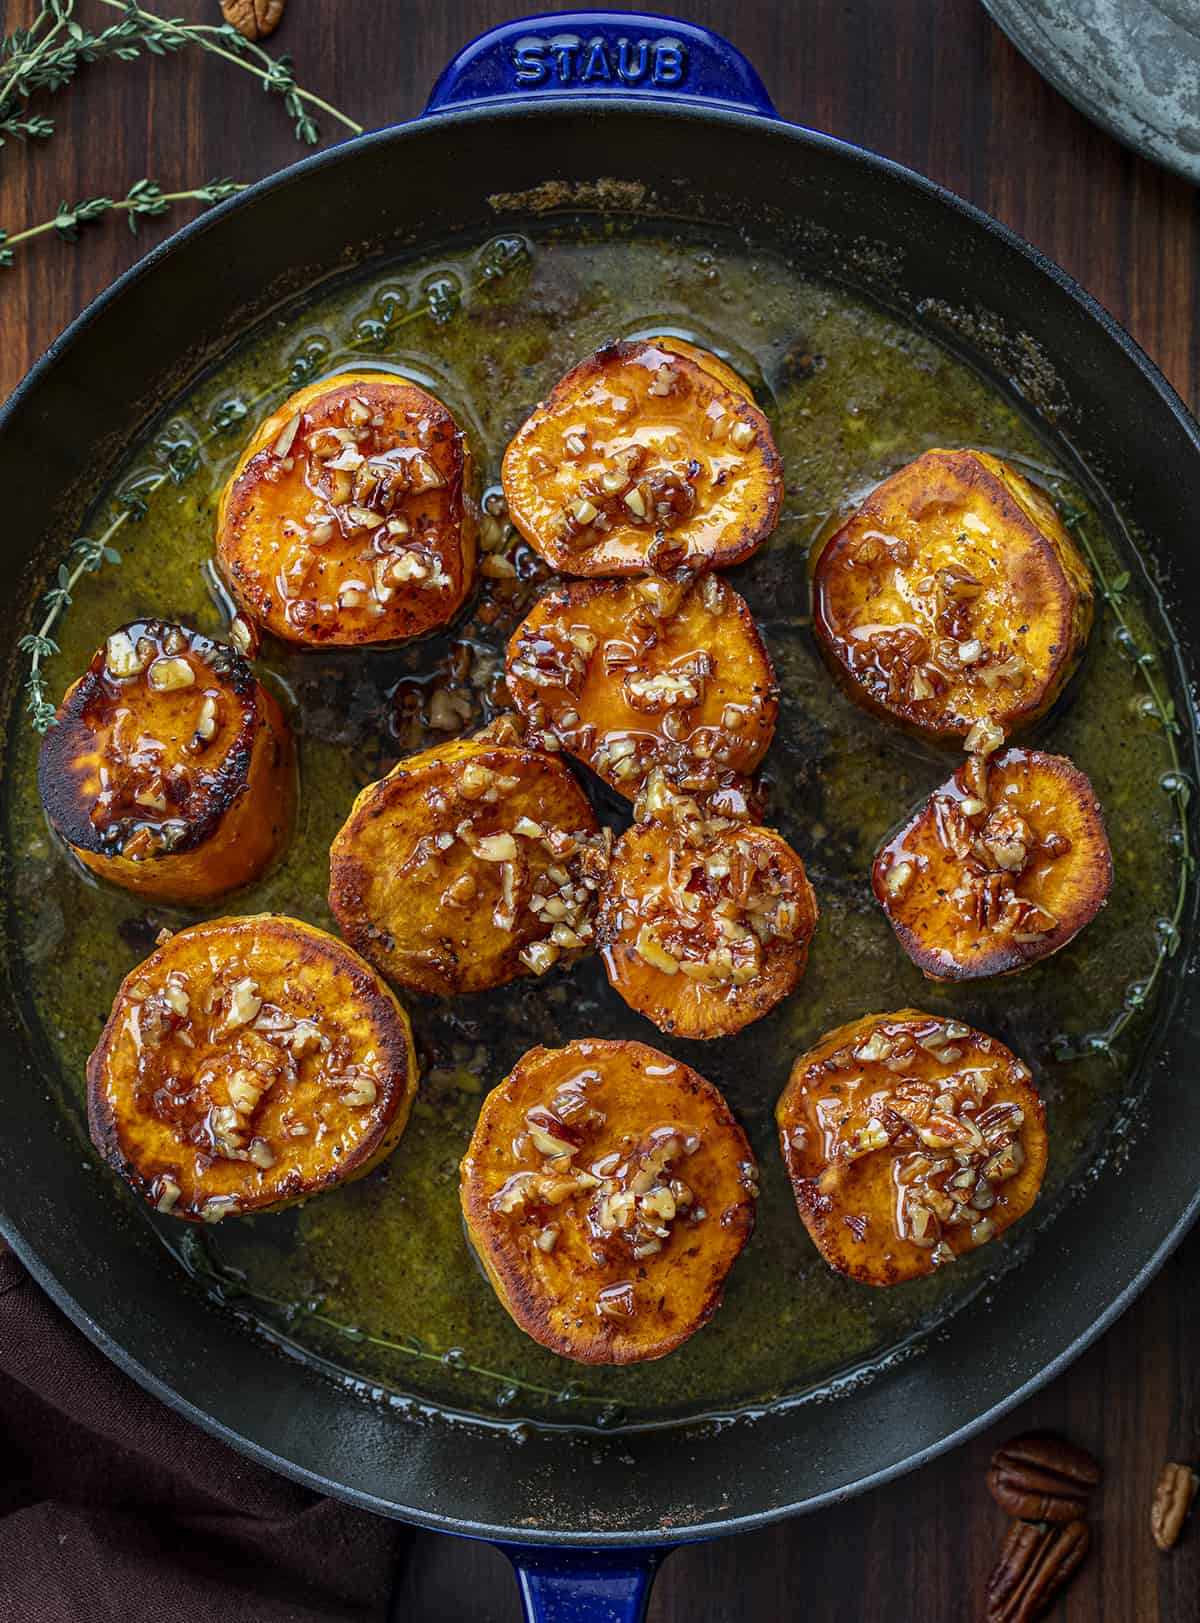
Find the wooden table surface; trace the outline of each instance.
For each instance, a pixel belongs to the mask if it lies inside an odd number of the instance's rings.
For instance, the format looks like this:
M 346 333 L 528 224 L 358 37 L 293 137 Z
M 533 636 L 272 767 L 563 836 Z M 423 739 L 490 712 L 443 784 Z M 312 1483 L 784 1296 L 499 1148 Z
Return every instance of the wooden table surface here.
M 972 0 L 678 0 L 666 9 L 721 29 L 757 64 L 781 113 L 906 162 L 978 203 L 1064 265 L 1123 322 L 1194 408 L 1200 403 L 1200 209 L 1196 190 L 1115 145 L 1042 82 Z M 1053 1616 L 1079 1623 L 1194 1623 L 1200 1616 L 1200 1518 L 1171 1556 L 1158 1555 L 1147 1531 L 1151 1488 L 1163 1460 L 1200 1458 L 1200 1234 L 1195 1234 L 1115 1328 L 1063 1376 L 993 1432 L 904 1480 L 826 1513 L 736 1539 L 682 1549 L 666 1562 L 650 1608 L 651 1623 L 803 1619 L 805 1623 L 943 1623 L 973 1619 L 1005 1520 L 984 1492 L 985 1461 L 997 1440 L 1031 1424 L 1059 1429 L 1099 1454 L 1105 1470 L 1092 1556 Z M 0 153 L 0 225 L 12 232 L 53 215 L 60 199 L 120 194 L 146 174 L 176 191 L 221 174 L 252 181 L 299 155 L 281 106 L 235 69 L 190 51 L 163 61 L 95 64 L 66 92 L 37 104 L 61 124 L 52 142 Z M 292 0 L 272 47 L 295 55 L 300 81 L 371 128 L 416 114 L 437 72 L 456 48 L 484 26 L 547 6 L 499 0 Z M 129 234 L 118 218 L 89 227 L 76 246 L 43 237 L 0 275 L 0 396 L 84 304 L 185 214 Z M 419 1533 L 402 1580 L 399 1618 L 504 1623 L 520 1614 L 505 1560 L 491 1549 Z M 170 0 L 162 14 L 212 21 L 218 0 Z M 33 0 L 5 0 L 6 29 L 29 20 Z M 79 13 L 98 27 L 111 19 L 94 0 L 78 0 Z

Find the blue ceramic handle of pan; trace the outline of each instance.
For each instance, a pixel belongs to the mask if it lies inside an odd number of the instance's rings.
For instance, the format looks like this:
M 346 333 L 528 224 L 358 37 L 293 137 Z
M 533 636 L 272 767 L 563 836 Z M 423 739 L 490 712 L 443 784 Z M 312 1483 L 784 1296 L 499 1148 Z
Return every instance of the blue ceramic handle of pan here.
M 501 1547 L 515 1566 L 527 1623 L 643 1623 L 654 1575 L 668 1549 L 651 1547 L 594 1550 L 506 1544 Z
M 581 96 L 623 96 L 728 108 L 775 118 L 775 109 L 755 69 L 728 41 L 706 28 L 671 18 L 635 12 L 573 11 L 524 18 L 498 26 L 475 39 L 456 55 L 435 84 L 425 111 L 430 113 L 492 102 L 514 103 Z

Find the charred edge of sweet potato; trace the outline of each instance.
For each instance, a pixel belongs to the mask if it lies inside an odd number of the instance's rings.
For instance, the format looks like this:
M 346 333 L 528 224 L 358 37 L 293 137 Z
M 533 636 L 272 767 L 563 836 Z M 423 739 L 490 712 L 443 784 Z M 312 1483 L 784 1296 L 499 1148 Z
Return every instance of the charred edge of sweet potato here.
M 597 1317 L 589 1339 L 581 1343 L 553 1326 L 553 1304 L 529 1285 L 527 1275 L 515 1260 L 508 1267 L 499 1266 L 473 1243 L 473 1247 L 502 1305 L 519 1328 L 545 1349 L 579 1364 L 615 1366 L 657 1361 L 677 1349 L 711 1321 L 722 1303 L 728 1277 L 728 1269 L 712 1282 L 700 1309 L 670 1332 L 648 1342 L 638 1340 L 637 1335 L 614 1320 Z M 753 1234 L 755 1220 L 752 1202 L 741 1202 L 726 1208 L 722 1218 L 728 1229 L 744 1228 L 743 1246 Z M 730 1269 L 740 1252 L 731 1259 Z
M 300 941 L 295 961 L 298 969 L 319 959 L 331 960 L 351 977 L 351 997 L 367 1006 L 375 1043 L 385 1062 L 388 1092 L 376 1129 L 323 1177 L 307 1181 L 299 1192 L 257 1207 L 260 1212 L 281 1210 L 323 1191 L 366 1175 L 393 1150 L 403 1135 L 417 1089 L 419 1070 L 409 1019 L 396 997 L 372 968 L 339 939 L 286 915 L 270 913 L 212 920 L 176 933 L 171 939 L 223 936 L 233 927 L 239 935 L 250 925 L 262 932 Z M 87 1061 L 85 1074 L 89 1135 L 101 1159 L 150 1205 L 155 1203 L 152 1186 L 126 1157 L 121 1144 L 119 1123 L 105 1086 L 106 1073 L 128 985 L 153 974 L 164 953 L 160 947 L 122 979 L 100 1038 Z M 190 1223 L 203 1221 L 198 1212 L 178 1210 L 173 1214 Z
M 754 391 L 748 381 L 730 364 L 712 352 L 688 340 L 669 334 L 659 334 L 648 340 L 653 346 L 689 360 L 722 383 L 734 394 L 756 404 Z
M 686 983 L 694 993 L 695 1012 L 684 1017 L 676 1002 L 647 996 L 636 1001 L 626 994 L 631 985 L 651 974 L 662 979 L 661 973 L 644 964 L 631 946 L 618 942 L 601 948 L 611 985 L 628 1005 L 666 1034 L 691 1040 L 706 1041 L 734 1035 L 770 1013 L 794 991 L 807 969 L 809 943 L 790 949 L 785 962 L 782 952 L 763 978 L 742 987 L 702 988 L 699 983 Z
M 185 629 L 191 649 L 235 700 L 239 718 L 238 734 L 214 779 L 203 814 L 189 819 L 185 833 L 172 845 L 171 856 L 182 855 L 199 847 L 212 837 L 239 796 L 245 791 L 257 736 L 264 725 L 278 731 L 276 752 L 287 748 L 287 723 L 271 696 L 260 685 L 248 662 L 234 650 Z M 74 848 L 103 857 L 120 857 L 121 848 L 103 840 L 101 829 L 91 820 L 90 809 L 73 790 L 68 762 L 91 746 L 94 736 L 85 716 L 92 705 L 111 703 L 104 692 L 105 648 L 101 648 L 81 677 L 68 690 L 57 713 L 56 723 L 43 736 L 38 759 L 38 785 L 43 807 L 56 832 Z M 169 629 L 167 622 L 130 622 L 131 626 Z M 273 706 L 280 725 L 277 729 L 263 697 Z M 276 754 L 273 765 L 281 765 L 281 754 Z
M 339 929 L 352 949 L 374 964 L 380 948 L 389 955 L 397 949 L 395 939 L 386 928 L 371 922 L 367 915 L 370 869 L 353 853 L 353 832 L 366 820 L 374 820 L 386 814 L 387 808 L 383 802 L 355 813 L 335 838 L 330 854 L 330 881 L 328 903 Z M 434 972 L 432 968 L 423 974 L 410 973 L 403 982 L 414 990 L 428 994 L 448 996 L 460 993 L 459 978 L 455 972 L 458 960 L 452 942 L 444 942 L 446 962 L 453 967 L 446 973 Z
M 481 1191 L 463 1182 L 461 1202 L 468 1245 L 484 1271 L 500 1303 L 518 1328 L 547 1350 L 573 1362 L 588 1365 L 621 1365 L 656 1361 L 674 1351 L 710 1322 L 721 1305 L 730 1272 L 755 1229 L 755 1204 L 747 1199 L 726 1207 L 720 1220 L 728 1234 L 740 1231 L 740 1244 L 724 1270 L 708 1267 L 713 1278 L 699 1310 L 650 1341 L 629 1326 L 596 1314 L 585 1340 L 579 1330 L 574 1336 L 557 1327 L 556 1303 L 533 1285 L 514 1248 L 481 1244 L 481 1229 L 488 1221 L 495 1222 Z

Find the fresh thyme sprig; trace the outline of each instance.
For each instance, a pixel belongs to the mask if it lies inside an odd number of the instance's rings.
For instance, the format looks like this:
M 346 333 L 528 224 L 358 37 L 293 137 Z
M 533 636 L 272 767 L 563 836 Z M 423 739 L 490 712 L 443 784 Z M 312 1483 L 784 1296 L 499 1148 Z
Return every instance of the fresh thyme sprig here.
M 29 656 L 29 667 L 25 681 L 26 699 L 25 707 L 35 731 L 43 735 L 55 722 L 55 706 L 46 697 L 46 681 L 42 668 L 43 661 L 58 653 L 58 645 L 49 634 L 63 611 L 72 601 L 74 589 L 84 574 L 97 572 L 105 562 L 119 564 L 122 557 L 110 543 L 133 513 L 127 506 L 116 516 L 97 540 L 81 537 L 72 544 L 68 561 L 59 565 L 54 585 L 42 597 L 44 617 L 37 629 L 19 639 L 18 648 Z M 166 480 L 165 472 L 153 488 Z
M 24 118 L 23 105 L 36 91 L 56 92 L 72 81 L 82 66 L 108 58 L 126 61 L 137 59 L 144 46 L 154 54 L 182 48 L 188 41 L 173 38 L 169 44 L 144 42 L 139 23 L 128 16 L 95 34 L 75 18 L 75 0 L 46 0 L 31 27 L 19 30 L 0 42 L 0 145 L 8 136 L 46 138 L 54 132 L 54 121 L 46 117 Z
M 84 200 L 72 205 L 63 202 L 52 219 L 10 235 L 0 228 L 0 267 L 10 267 L 14 262 L 14 248 L 20 244 L 52 231 L 68 242 L 77 238 L 80 227 L 113 212 L 125 213 L 131 232 L 136 232 L 139 220 L 163 215 L 175 203 L 195 201 L 210 205 L 232 196 L 244 189 L 244 184 L 226 179 L 215 179 L 200 187 L 178 192 L 163 192 L 157 182 L 147 178 L 136 181 L 123 199 L 100 197 Z
M 1190 880 L 1196 868 L 1187 813 L 1193 786 L 1183 767 L 1178 740 L 1181 731 L 1174 704 L 1155 672 L 1156 655 L 1140 643 L 1124 611 L 1123 598 L 1132 577 L 1124 570 L 1109 580 L 1083 525 L 1083 514 L 1075 509 L 1063 509 L 1063 520 L 1084 549 L 1105 603 L 1116 624 L 1118 646 L 1134 664 L 1148 693 L 1142 710 L 1157 722 L 1163 733 L 1171 765 L 1159 784 L 1172 799 L 1176 810 L 1179 870 L 1172 912 L 1157 922 L 1155 959 L 1147 976 L 1129 987 L 1123 1006 L 1102 1029 L 1091 1031 L 1077 1042 L 1065 1037 L 1056 1044 L 1055 1057 L 1064 1063 L 1095 1054 L 1110 1055 L 1118 1038 L 1148 1002 L 1167 963 L 1179 948 Z
M 0 123 L 0 145 L 3 145 L 6 138 L 10 137 L 23 141 L 31 139 L 43 139 L 52 135 L 54 127 L 53 121 L 42 116 L 31 116 L 27 117 L 12 117 Z
M 282 95 L 286 111 L 292 118 L 297 139 L 311 145 L 320 141 L 320 129 L 305 107 L 314 107 L 336 120 L 354 134 L 363 134 L 363 126 L 311 91 L 297 85 L 290 55 L 272 56 L 262 46 L 248 40 L 230 24 L 209 25 L 197 24 L 174 18 L 164 18 L 140 5 L 137 0 L 99 0 L 100 4 L 124 11 L 128 21 L 140 28 L 139 38 L 148 50 L 170 51 L 190 43 L 227 61 L 258 78 L 265 91 Z
M 621 1417 L 621 1409 L 610 1400 L 582 1392 L 571 1382 L 555 1388 L 469 1361 L 460 1347 L 436 1352 L 412 1335 L 393 1336 L 366 1330 L 340 1319 L 325 1310 L 324 1301 L 309 1303 L 285 1299 L 249 1284 L 243 1276 L 218 1263 L 199 1236 L 189 1231 L 180 1243 L 180 1252 L 186 1271 L 224 1305 L 236 1306 L 241 1298 L 272 1308 L 282 1316 L 284 1323 L 267 1327 L 280 1336 L 298 1321 L 317 1325 L 351 1344 L 372 1346 L 416 1361 L 430 1363 L 452 1371 L 475 1375 L 496 1385 L 498 1406 L 507 1407 L 520 1392 L 561 1404 L 584 1404 L 595 1408 L 597 1424 L 613 1426 Z
M 120 554 L 109 544 L 129 515 L 126 511 L 111 523 L 98 541 L 79 537 L 72 545 L 70 556 L 74 561 L 60 564 L 54 584 L 43 596 L 44 617 L 37 630 L 22 637 L 17 645 L 31 659 L 25 683 L 26 707 L 36 732 L 44 734 L 55 721 L 55 706 L 46 699 L 46 684 L 41 668 L 43 661 L 58 652 L 58 645 L 49 634 L 62 611 L 71 603 L 74 589 L 84 574 L 97 571 L 104 562 L 120 563 Z
M 258 44 L 248 41 L 230 24 L 208 25 L 163 17 L 132 0 L 97 0 L 101 4 L 121 13 L 120 19 L 96 33 L 84 26 L 75 15 L 76 0 L 46 0 L 31 26 L 0 39 L 0 146 L 7 139 L 48 138 L 54 131 L 54 121 L 43 115 L 29 116 L 24 105 L 38 90 L 53 94 L 73 80 L 82 66 L 108 58 L 130 62 L 144 54 L 165 55 L 193 45 L 227 61 L 256 77 L 268 93 L 280 94 L 298 140 L 310 145 L 319 142 L 321 132 L 309 109 L 319 109 L 353 133 L 362 133 L 362 126 L 322 98 L 298 85 L 290 56 L 275 57 Z

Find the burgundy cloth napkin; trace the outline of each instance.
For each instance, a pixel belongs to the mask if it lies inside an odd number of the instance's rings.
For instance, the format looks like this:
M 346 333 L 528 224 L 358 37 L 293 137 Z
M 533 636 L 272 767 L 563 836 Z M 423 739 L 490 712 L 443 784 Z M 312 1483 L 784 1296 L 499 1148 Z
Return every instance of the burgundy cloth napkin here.
M 0 1623 L 335 1623 L 386 1619 L 393 1571 L 406 1529 L 313 1494 L 244 1459 L 166 1408 L 106 1360 L 56 1309 L 0 1241 Z

